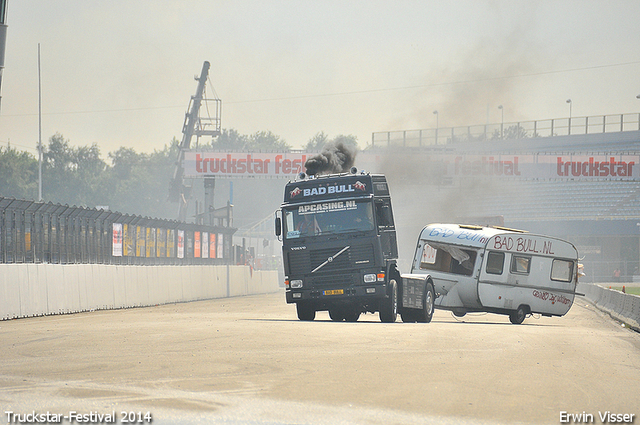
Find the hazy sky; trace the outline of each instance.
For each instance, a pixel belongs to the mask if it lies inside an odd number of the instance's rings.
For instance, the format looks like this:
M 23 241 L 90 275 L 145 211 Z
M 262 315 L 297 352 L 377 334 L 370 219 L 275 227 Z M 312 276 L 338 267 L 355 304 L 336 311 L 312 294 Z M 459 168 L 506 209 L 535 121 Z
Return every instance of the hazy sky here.
M 499 105 L 504 105 L 504 122 L 568 117 L 568 97 L 573 101 L 573 117 L 640 112 L 640 5 L 638 0 L 465 1 L 427 0 L 360 1 L 68 0 L 8 0 L 8 31 L 0 117 L 0 146 L 10 144 L 33 151 L 38 141 L 38 95 L 37 44 L 41 44 L 43 144 L 57 131 L 76 146 L 97 143 L 104 155 L 124 145 L 145 153 L 160 148 L 181 134 L 184 115 L 204 61 L 211 62 L 210 81 L 223 103 L 222 128 L 233 128 L 244 134 L 270 130 L 298 149 L 321 130 L 330 136 L 354 134 L 363 148 L 371 139 L 371 132 L 435 127 L 434 109 L 439 111 L 439 127 L 500 122 Z

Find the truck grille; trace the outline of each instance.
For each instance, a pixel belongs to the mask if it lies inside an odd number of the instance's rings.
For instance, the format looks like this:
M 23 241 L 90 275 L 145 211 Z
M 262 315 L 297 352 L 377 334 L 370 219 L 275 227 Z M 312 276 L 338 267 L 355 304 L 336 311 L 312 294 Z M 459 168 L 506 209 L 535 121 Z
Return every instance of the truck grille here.
M 328 273 L 344 272 L 356 268 L 371 266 L 375 264 L 373 245 L 369 244 L 367 245 L 351 246 L 344 252 L 336 257 L 314 273 L 318 275 L 324 275 Z M 308 274 L 337 253 L 344 247 L 335 247 L 322 249 L 306 251 L 295 251 L 289 253 L 289 265 L 292 275 L 298 276 Z
M 321 275 L 315 276 L 315 273 L 313 278 L 307 279 L 314 287 L 328 287 L 332 286 L 339 287 L 346 287 L 350 286 L 355 283 L 356 275 L 352 274 L 337 274 Z

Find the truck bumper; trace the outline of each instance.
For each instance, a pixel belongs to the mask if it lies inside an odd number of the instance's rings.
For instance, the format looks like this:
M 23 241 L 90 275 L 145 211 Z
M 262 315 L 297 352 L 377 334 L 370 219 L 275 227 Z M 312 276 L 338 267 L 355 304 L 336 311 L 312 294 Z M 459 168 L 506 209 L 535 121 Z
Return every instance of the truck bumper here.
M 324 303 L 328 303 L 334 301 L 341 302 L 362 299 L 366 300 L 369 299 L 384 298 L 387 296 L 386 291 L 386 284 L 379 284 L 375 284 L 360 286 L 353 286 L 346 288 L 327 288 L 319 289 L 315 288 L 309 289 L 305 288 L 295 289 L 287 289 L 286 294 L 286 299 L 287 303 L 295 303 L 303 301 L 318 301 Z

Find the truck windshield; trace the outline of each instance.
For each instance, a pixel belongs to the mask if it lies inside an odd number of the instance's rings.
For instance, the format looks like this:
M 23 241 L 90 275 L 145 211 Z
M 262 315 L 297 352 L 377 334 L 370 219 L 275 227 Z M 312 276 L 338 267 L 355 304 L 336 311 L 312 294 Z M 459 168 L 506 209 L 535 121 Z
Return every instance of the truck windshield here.
M 370 200 L 346 200 L 342 201 L 333 201 L 302 205 L 284 210 L 284 232 L 285 238 L 290 239 L 316 235 L 336 234 L 360 231 L 372 231 L 374 227 L 372 204 Z

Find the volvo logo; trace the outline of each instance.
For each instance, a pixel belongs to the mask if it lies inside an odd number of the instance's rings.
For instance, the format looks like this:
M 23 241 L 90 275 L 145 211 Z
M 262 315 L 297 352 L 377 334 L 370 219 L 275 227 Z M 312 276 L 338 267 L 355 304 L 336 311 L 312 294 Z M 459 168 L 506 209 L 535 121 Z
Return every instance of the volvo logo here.
M 337 257 L 346 251 L 351 247 L 347 246 L 342 249 L 332 256 L 329 256 L 326 261 L 325 261 L 313 270 L 312 269 L 311 273 L 314 273 L 326 265 L 330 263 Z

